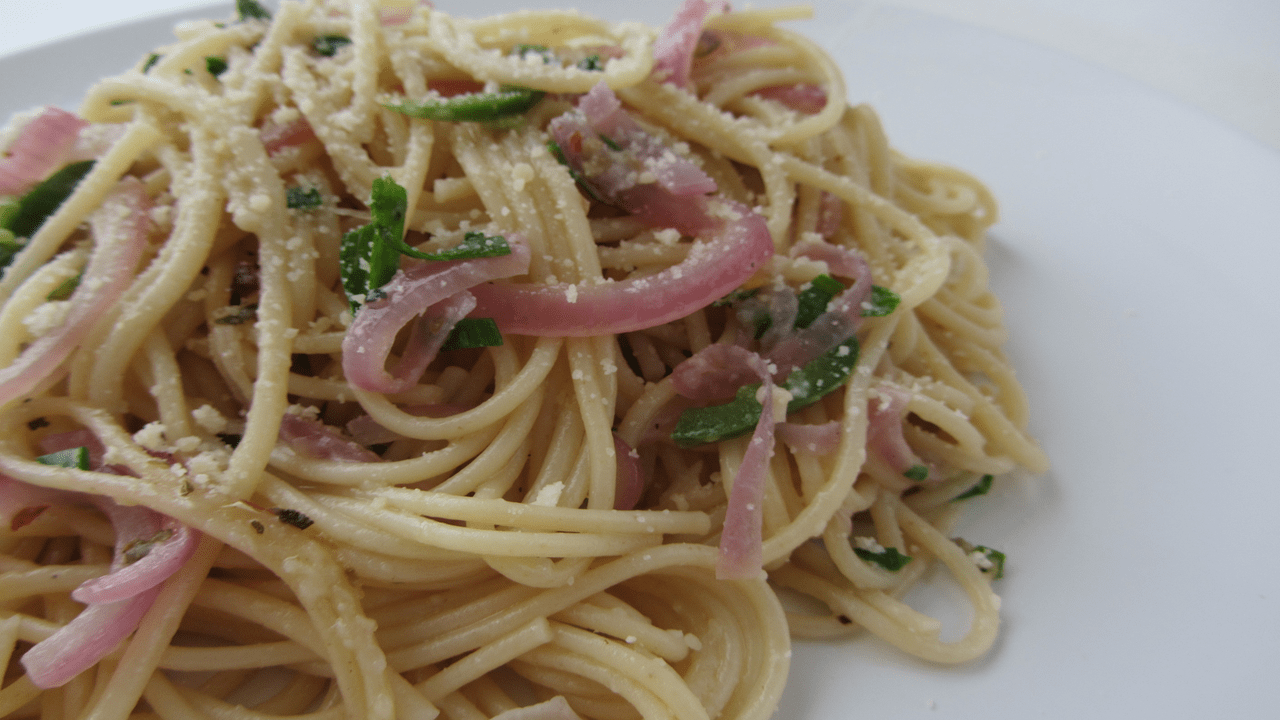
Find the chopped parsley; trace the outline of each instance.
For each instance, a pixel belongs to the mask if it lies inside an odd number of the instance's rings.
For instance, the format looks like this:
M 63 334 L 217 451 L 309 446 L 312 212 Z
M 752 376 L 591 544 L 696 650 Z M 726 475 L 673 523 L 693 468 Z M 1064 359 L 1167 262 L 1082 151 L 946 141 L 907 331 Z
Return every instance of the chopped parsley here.
M 601 57 L 597 54 L 593 54 L 579 61 L 576 65 L 578 69 L 586 71 L 604 71 L 604 65 Z
M 334 57 L 343 46 L 351 44 L 352 40 L 347 36 L 335 34 L 317 36 L 313 40 L 311 46 L 312 50 L 317 54 L 324 57 Z
M 548 142 L 546 147 L 552 156 L 563 166 L 567 169 L 571 177 L 582 191 L 592 200 L 602 204 L 609 204 L 592 185 L 583 174 L 570 163 L 559 144 L 553 140 Z
M 457 322 L 443 345 L 441 350 L 449 350 L 499 346 L 503 345 L 503 338 L 495 321 L 490 318 L 463 318 Z
M 513 46 L 511 54 L 522 59 L 532 54 L 541 57 L 544 64 L 552 63 L 555 59 L 555 55 L 547 46 L 535 44 L 528 44 L 523 43 Z
M 46 296 L 46 300 L 55 301 L 65 300 L 71 297 L 71 296 L 79 285 L 83 275 L 82 273 L 66 279 Z
M 206 56 L 205 61 L 207 71 L 216 78 L 223 74 L 229 68 L 225 58 L 218 56 Z
M 36 461 L 45 465 L 73 469 L 90 470 L 90 459 L 88 447 L 82 446 L 74 448 L 67 449 L 37 457 Z
M 292 186 L 286 189 L 286 204 L 289 209 L 314 209 L 323 205 L 323 199 L 317 187 L 312 187 L 304 188 L 300 186 Z
M 993 480 L 993 476 L 989 474 L 983 476 L 977 483 L 966 491 L 956 496 L 953 500 L 963 500 L 984 495 L 990 490 Z
M 373 299 L 375 294 L 393 277 L 398 268 L 400 254 L 428 261 L 460 260 L 507 255 L 512 251 L 503 236 L 487 236 L 479 232 L 467 232 L 458 246 L 434 253 L 420 252 L 403 241 L 404 223 L 407 213 L 407 191 L 388 176 L 374 180 L 372 189 L 371 210 L 372 222 L 347 233 L 343 239 L 339 255 L 339 261 L 343 284 L 354 313 L 362 303 Z
M 386 105 L 388 109 L 416 118 L 447 122 L 499 122 L 519 117 L 534 107 L 545 96 L 544 92 L 523 87 L 509 86 L 492 93 L 471 93 L 438 99 L 427 99 L 420 102 L 406 101 L 402 103 Z
M 755 398 L 759 383 L 741 387 L 729 403 L 698 408 L 690 408 L 683 411 L 672 434 L 673 440 L 681 447 L 690 447 L 737 437 L 751 432 L 758 422 L 764 406 Z M 793 395 L 787 407 L 788 414 L 812 404 L 844 384 L 856 363 L 859 352 L 859 344 L 855 336 L 850 338 L 791 373 L 780 385 Z
M 897 548 L 891 547 L 877 551 L 855 546 L 854 551 L 857 556 L 866 562 L 873 563 L 888 571 L 893 572 L 899 571 L 911 561 L 912 557 L 901 553 Z
M 237 0 L 236 4 L 237 10 L 238 20 L 242 22 L 250 19 L 261 20 L 270 20 L 272 16 L 263 6 L 254 0 Z
M 993 580 L 1003 578 L 1006 555 L 1001 551 L 982 545 L 973 545 L 962 538 L 951 538 L 955 543 L 962 549 L 982 572 L 991 575 Z
M 927 466 L 921 464 L 917 464 L 912 466 L 902 473 L 904 476 L 914 481 L 919 482 L 926 480 L 929 474 Z
M 862 313 L 862 317 L 877 317 L 886 316 L 892 313 L 901 301 L 900 295 L 885 287 L 873 285 L 870 297 L 864 305 Z
M 794 326 L 801 329 L 806 328 L 826 311 L 828 305 L 834 297 L 845 290 L 844 285 L 827 274 L 820 274 L 802 288 L 797 295 L 798 307 Z
M 151 53 L 147 58 L 141 68 L 141 72 L 145 74 L 163 57 L 157 53 Z
M 92 159 L 66 165 L 36 186 L 17 201 L 16 206 L 7 207 L 3 212 L 3 229 L 9 230 L 15 237 L 30 238 L 73 192 L 78 184 L 92 168 L 95 163 Z

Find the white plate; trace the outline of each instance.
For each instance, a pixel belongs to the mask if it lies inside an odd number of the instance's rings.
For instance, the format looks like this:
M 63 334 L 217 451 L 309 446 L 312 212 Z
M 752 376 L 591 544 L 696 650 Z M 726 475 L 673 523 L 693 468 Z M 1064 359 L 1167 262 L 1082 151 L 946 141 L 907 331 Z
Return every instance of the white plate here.
M 1035 428 L 1054 465 L 1046 477 L 1006 482 L 975 507 L 964 534 L 1009 553 L 1009 571 L 997 587 L 1004 599 L 1003 635 L 988 658 L 962 667 L 940 667 L 908 659 L 873 639 L 831 645 L 799 643 L 779 718 L 1132 718 L 1274 717 L 1269 689 L 1280 667 L 1280 538 L 1273 508 L 1280 506 L 1280 478 L 1273 448 L 1280 435 L 1280 381 L 1275 367 L 1280 327 L 1280 156 L 1191 109 L 1132 82 L 1054 52 L 934 16 L 818 0 L 816 20 L 799 26 L 838 56 L 855 100 L 875 104 L 895 145 L 910 155 L 947 161 L 975 173 L 993 187 L 1005 213 L 988 246 L 994 286 L 1004 302 L 1012 335 L 1009 351 L 1031 396 Z M 126 68 L 167 38 L 173 16 L 129 24 L 0 59 L 0 115 L 49 101 L 71 108 L 96 76 Z M 669 9 L 611 0 L 591 4 L 595 15 L 661 22 Z M 546 3 L 484 0 L 485 13 Z M 941 590 L 919 599 L 932 610 L 955 599 Z

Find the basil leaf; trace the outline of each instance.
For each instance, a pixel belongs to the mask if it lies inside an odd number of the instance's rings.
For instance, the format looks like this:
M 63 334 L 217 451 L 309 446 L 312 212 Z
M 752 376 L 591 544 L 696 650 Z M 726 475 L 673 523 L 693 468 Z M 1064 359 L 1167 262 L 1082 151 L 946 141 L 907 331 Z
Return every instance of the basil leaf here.
M 682 412 L 671 437 L 677 445 L 685 448 L 725 440 L 752 432 L 759 420 L 763 407 L 755 396 L 760 383 L 739 388 L 734 399 L 724 404 L 698 408 L 688 408 Z
M 85 470 L 90 470 L 90 460 L 88 448 L 81 446 L 37 457 L 36 461 L 45 465 L 74 469 Z
M 81 281 L 83 273 L 66 279 L 46 296 L 46 300 L 55 301 L 66 300 L 71 296 L 79 285 Z
M 754 396 L 761 385 L 757 383 L 739 388 L 734 399 L 728 403 L 700 408 L 690 408 L 683 411 L 672 434 L 672 439 L 682 448 L 730 439 L 752 432 L 758 422 L 763 408 Z M 857 338 L 852 337 L 790 374 L 780 385 L 793 395 L 786 412 L 791 413 L 810 405 L 844 384 L 856 363 L 860 351 Z
M 539 55 L 543 60 L 544 64 L 549 64 L 555 60 L 555 56 L 547 46 L 534 44 L 516 44 L 510 53 L 523 59 L 530 54 Z
M 263 6 L 254 0 L 237 0 L 236 4 L 239 22 L 251 19 L 266 20 L 270 20 L 272 16 Z
M 956 496 L 953 500 L 962 500 L 984 495 L 990 490 L 993 480 L 993 476 L 989 474 L 983 476 L 975 485 L 968 490 Z
M 36 186 L 19 200 L 16 210 L 6 219 L 5 228 L 11 231 L 17 237 L 31 237 L 50 216 L 54 214 L 94 165 L 93 159 L 67 165 Z
M 544 96 L 545 92 L 519 87 L 507 87 L 495 93 L 472 93 L 441 99 L 429 99 L 417 103 L 409 101 L 396 105 L 385 105 L 389 109 L 406 114 L 415 118 L 449 122 L 493 122 L 522 115 L 536 105 Z
M 864 561 L 876 564 L 888 571 L 895 572 L 901 569 L 911 561 L 912 557 L 901 553 L 896 548 L 890 547 L 880 552 L 875 552 L 861 548 L 854 548 L 855 554 Z
M 863 308 L 861 315 L 865 317 L 877 317 L 886 316 L 892 313 L 901 301 L 900 296 L 892 290 L 879 286 L 873 285 L 869 299 Z
M 323 199 L 318 189 L 314 187 L 306 188 L 299 186 L 292 186 L 286 189 L 286 204 L 289 209 L 312 209 L 320 207 L 323 203 Z
M 503 339 L 496 322 L 490 318 L 462 318 L 454 327 L 441 349 L 450 350 L 499 346 L 503 345 Z
M 341 47 L 352 43 L 352 40 L 347 36 L 335 34 L 318 36 L 313 39 L 311 46 L 313 51 L 320 56 L 329 57 L 335 56 Z
M 985 573 L 993 573 L 993 579 L 999 579 L 1003 577 L 1006 555 L 1002 552 L 985 546 L 979 545 L 973 548 L 975 552 L 981 552 L 985 557 L 992 567 L 980 567 L 980 570 Z
M 834 297 L 845 290 L 844 285 L 829 275 L 823 274 L 816 277 L 804 286 L 797 295 L 798 307 L 794 327 L 800 329 L 807 328 L 815 320 L 825 312 L 829 304 Z
M 17 242 L 12 232 L 7 229 L 0 228 L 0 268 L 7 267 L 12 260 L 22 249 L 23 245 Z
M 576 64 L 576 68 L 586 71 L 604 71 L 604 66 L 601 57 L 597 54 L 593 54 L 583 59 Z
M 553 140 L 548 142 L 546 147 L 553 157 L 563 166 L 567 169 L 571 177 L 582 191 L 593 201 L 603 204 L 609 204 L 580 172 L 570 163 L 559 144 Z
M 915 464 L 902 473 L 905 477 L 914 481 L 919 482 L 926 480 L 928 476 L 928 469 L 925 465 L 919 464 Z
M 811 361 L 801 368 L 792 372 L 783 383 L 783 387 L 793 394 L 788 406 L 788 412 L 794 412 L 815 402 L 844 384 L 857 362 L 860 347 L 856 337 L 851 337 L 835 347 Z
M 228 69 L 227 61 L 223 57 L 215 56 L 206 56 L 205 61 L 207 71 L 216 78 L 218 77 Z
M 444 261 L 503 256 L 511 254 L 511 249 L 504 236 L 487 236 L 482 233 L 473 231 L 465 233 L 463 241 L 457 246 L 433 253 L 426 253 L 417 250 L 400 241 L 397 249 L 403 254 L 419 259 L 433 261 Z

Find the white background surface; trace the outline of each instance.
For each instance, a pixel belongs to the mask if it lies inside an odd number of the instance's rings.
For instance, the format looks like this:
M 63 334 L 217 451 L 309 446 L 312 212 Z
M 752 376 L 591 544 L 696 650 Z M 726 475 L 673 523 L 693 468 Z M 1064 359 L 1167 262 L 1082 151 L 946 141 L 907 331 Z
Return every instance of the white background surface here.
M 1233 125 L 1275 149 L 1280 149 L 1280 1 L 1266 0 L 846 0 L 850 13 L 867 12 L 879 7 L 902 7 L 923 10 L 971 25 L 1040 44 L 1098 64 L 1170 94 Z M 208 4 L 191 0 L 0 0 L 0 55 L 84 31 L 173 10 Z M 447 12 L 464 12 L 475 3 L 440 0 L 437 5 Z M 782 0 L 757 0 L 757 4 L 781 4 Z
M 856 4 L 818 0 L 818 20 L 802 26 L 841 61 L 853 100 L 874 104 L 894 145 L 911 155 L 955 163 L 990 183 L 1004 210 L 987 246 L 993 286 L 1004 303 L 1012 338 L 1008 350 L 1030 395 L 1034 427 L 1054 465 L 1045 477 L 1006 480 L 976 506 L 961 534 L 1010 552 L 1010 571 L 997 587 L 1005 602 L 1002 636 L 988 658 L 955 669 L 914 661 L 875 641 L 799 645 L 778 720 L 945 718 L 951 720 L 1276 718 L 1273 686 L 1280 673 L 1280 536 L 1274 510 L 1280 503 L 1275 447 L 1280 434 L 1280 284 L 1280 153 L 1259 141 L 1276 132 L 1278 83 L 1229 92 L 1280 67 L 1279 4 L 1263 1 L 1074 3 L 916 0 Z M 0 62 L 0 111 L 32 104 L 48 94 L 71 106 L 91 77 L 124 69 L 148 52 L 124 31 Z M 620 0 L 596 0 L 592 10 L 659 20 L 670 11 Z M 922 610 L 954 615 L 955 600 L 944 590 L 913 597 Z M 84 26 L 129 14 L 119 4 L 104 10 L 85 4 Z M 83 67 L 108 49 L 123 52 L 113 65 Z M 520 0 L 484 0 L 486 7 L 509 9 Z M 32 22 L 46 37 L 69 29 Z

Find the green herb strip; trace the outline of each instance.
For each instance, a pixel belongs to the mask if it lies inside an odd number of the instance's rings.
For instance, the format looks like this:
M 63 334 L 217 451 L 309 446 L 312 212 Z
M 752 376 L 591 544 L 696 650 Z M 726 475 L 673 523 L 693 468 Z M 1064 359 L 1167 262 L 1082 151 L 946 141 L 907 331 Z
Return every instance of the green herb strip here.
M 889 547 L 880 552 L 875 552 L 861 548 L 854 548 L 855 554 L 864 561 L 876 564 L 892 573 L 898 571 L 905 566 L 912 560 L 911 556 L 903 554 L 895 548 Z
M 570 163 L 559 144 L 554 141 L 549 141 L 546 147 L 553 157 L 563 166 L 567 169 L 571 177 L 579 187 L 591 200 L 603 204 L 609 204 L 578 170 Z
M 312 40 L 311 49 L 317 54 L 324 57 L 334 57 L 343 46 L 350 45 L 352 41 L 348 36 L 334 34 L 318 36 Z
M 223 74 L 229 68 L 225 58 L 217 56 L 206 56 L 205 61 L 207 71 L 216 78 Z
M 300 186 L 292 186 L 286 189 L 286 204 L 289 209 L 312 209 L 317 208 L 323 205 L 323 199 L 318 189 L 314 187 L 304 188 Z
M 69 299 L 82 281 L 82 273 L 66 279 L 47 295 L 46 299 L 50 301 L 59 301 Z
M 802 288 L 797 295 L 798 303 L 798 309 L 794 326 L 800 329 L 807 328 L 815 320 L 825 312 L 829 304 L 834 297 L 845 290 L 844 285 L 829 275 L 823 274 L 816 277 Z
M 372 191 L 371 209 L 372 223 L 345 234 L 340 250 L 339 261 L 343 285 L 354 313 L 362 303 L 374 299 L 375 293 L 393 277 L 398 268 L 400 254 L 428 261 L 460 260 L 507 255 L 512 251 L 503 236 L 487 236 L 479 232 L 467 232 L 459 246 L 434 253 L 424 253 L 409 246 L 403 241 L 404 223 L 407 213 L 407 191 L 392 179 L 385 177 L 374 180 Z
M 163 57 L 157 53 L 151 53 L 147 58 L 140 71 L 145 74 Z
M 251 19 L 264 20 L 270 20 L 272 16 L 263 6 L 254 0 L 237 0 L 236 6 L 239 21 L 243 21 Z
M 962 500 L 985 495 L 991 488 L 993 480 L 993 476 L 989 474 L 983 476 L 975 485 L 968 490 L 956 496 L 953 500 Z
M 752 432 L 759 420 L 763 405 L 754 398 L 760 384 L 752 384 L 739 389 L 734 399 L 728 403 L 700 408 L 689 408 L 682 413 L 672 434 L 673 440 L 681 447 L 690 447 L 729 439 Z M 786 412 L 791 413 L 812 404 L 844 384 L 856 364 L 860 347 L 856 338 L 851 337 L 839 345 L 791 373 L 781 385 L 793 395 Z
M 927 479 L 928 475 L 928 468 L 924 465 L 918 464 L 912 466 L 902 473 L 903 475 L 909 479 L 917 482 L 921 482 Z
M 386 105 L 387 108 L 416 118 L 447 122 L 494 122 L 523 115 L 537 104 L 545 96 L 544 92 L 526 88 L 510 87 L 495 93 L 471 93 L 438 100 L 429 99 L 418 103 L 409 101 L 396 105 Z
M 93 159 L 67 165 L 39 184 L 20 199 L 16 207 L 6 219 L 4 229 L 10 230 L 16 237 L 30 238 L 50 216 L 54 214 L 94 165 Z
M 37 462 L 45 465 L 73 469 L 90 470 L 90 460 L 88 448 L 82 446 L 36 457 Z
M 861 313 L 863 317 L 877 317 L 886 316 L 892 313 L 901 301 L 900 296 L 890 289 L 873 285 L 870 297 Z
M 454 327 L 443 345 L 441 350 L 451 350 L 499 346 L 503 345 L 503 339 L 496 322 L 490 318 L 462 318 Z

